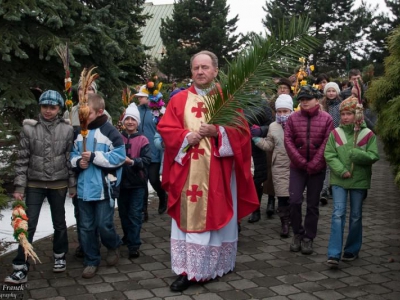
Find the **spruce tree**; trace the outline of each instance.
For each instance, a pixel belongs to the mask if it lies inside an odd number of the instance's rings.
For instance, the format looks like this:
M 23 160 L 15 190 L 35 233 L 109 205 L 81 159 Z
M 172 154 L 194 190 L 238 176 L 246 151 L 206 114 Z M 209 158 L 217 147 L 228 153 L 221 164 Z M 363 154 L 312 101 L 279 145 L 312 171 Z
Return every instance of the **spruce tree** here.
M 142 15 L 144 0 L 130 1 L 116 0 L 112 2 L 95 0 L 83 0 L 5 1 L 0 0 L 0 70 L 0 108 L 5 113 L 1 116 L 9 123 L 16 119 L 20 125 L 23 118 L 34 116 L 37 112 L 37 100 L 33 91 L 38 88 L 42 90 L 53 89 L 62 92 L 64 85 L 64 71 L 62 63 L 55 50 L 58 45 L 68 43 L 70 51 L 70 65 L 73 83 L 77 83 L 80 73 L 84 67 L 98 66 L 97 71 L 100 75 L 98 82 L 100 92 L 105 96 L 107 108 L 114 117 L 118 116 L 117 106 L 119 106 L 121 92 L 123 87 L 136 81 L 136 74 L 140 74 L 140 68 L 145 58 L 144 49 L 141 44 L 139 29 L 143 26 L 148 16 Z
M 231 60 L 240 47 L 239 35 L 233 34 L 236 29 L 236 24 L 238 20 L 238 16 L 228 20 L 229 6 L 226 5 L 226 0 L 179 0 L 175 2 L 172 18 L 168 18 L 162 21 L 160 29 L 160 33 L 163 43 L 166 48 L 166 54 L 159 63 L 159 69 L 171 79 L 177 79 L 181 80 L 190 77 L 190 57 L 194 54 L 202 50 L 208 50 L 214 52 L 219 59 L 220 68 L 222 68 L 227 60 Z

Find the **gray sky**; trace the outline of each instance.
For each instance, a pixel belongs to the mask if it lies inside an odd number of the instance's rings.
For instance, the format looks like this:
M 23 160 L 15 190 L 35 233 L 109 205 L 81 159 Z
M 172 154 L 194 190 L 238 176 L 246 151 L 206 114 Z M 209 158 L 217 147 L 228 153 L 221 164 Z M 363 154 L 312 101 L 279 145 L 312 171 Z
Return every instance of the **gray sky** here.
M 229 18 L 233 17 L 238 14 L 239 15 L 238 28 L 238 32 L 246 33 L 250 31 L 255 31 L 256 33 L 265 32 L 261 22 L 265 15 L 265 13 L 262 8 L 265 4 L 265 0 L 227 0 L 227 4 L 230 5 L 230 11 Z M 384 0 L 365 0 L 366 4 L 370 4 L 374 7 L 377 3 L 379 6 L 377 11 L 387 11 L 386 4 L 385 6 Z M 151 2 L 155 5 L 162 4 L 171 4 L 175 2 L 172 0 L 149 0 L 145 2 Z M 356 5 L 360 5 L 362 0 L 356 0 Z

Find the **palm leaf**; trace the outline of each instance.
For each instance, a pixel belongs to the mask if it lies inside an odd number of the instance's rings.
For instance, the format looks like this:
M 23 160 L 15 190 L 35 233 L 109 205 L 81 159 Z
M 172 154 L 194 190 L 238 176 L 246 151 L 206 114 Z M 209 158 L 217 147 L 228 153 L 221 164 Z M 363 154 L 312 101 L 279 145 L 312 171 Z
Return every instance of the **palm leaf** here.
M 217 124 L 230 127 L 241 128 L 246 125 L 240 111 L 246 108 L 251 108 L 254 110 L 261 107 L 261 97 L 254 95 L 262 90 L 271 93 L 275 85 L 273 81 L 273 77 L 281 77 L 287 75 L 284 70 L 291 70 L 298 65 L 298 58 L 306 55 L 319 44 L 318 40 L 309 35 L 310 19 L 299 17 L 291 20 L 289 26 L 283 23 L 278 26 L 277 30 L 270 30 L 270 33 L 267 37 L 255 36 L 251 39 L 250 45 L 239 54 L 233 62 L 228 65 L 228 69 L 226 73 L 220 72 L 216 87 L 205 97 L 205 103 L 208 109 L 205 115 L 208 124 Z

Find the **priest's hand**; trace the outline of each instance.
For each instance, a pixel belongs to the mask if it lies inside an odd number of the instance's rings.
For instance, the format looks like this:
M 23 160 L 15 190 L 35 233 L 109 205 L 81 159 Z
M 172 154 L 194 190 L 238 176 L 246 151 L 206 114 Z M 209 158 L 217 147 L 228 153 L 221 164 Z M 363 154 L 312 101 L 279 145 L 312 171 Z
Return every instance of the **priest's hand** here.
M 199 134 L 203 137 L 216 137 L 218 136 L 218 132 L 216 126 L 214 125 L 209 124 L 205 123 L 201 123 L 200 129 L 199 130 Z
M 188 144 L 192 146 L 199 144 L 200 140 L 203 138 L 202 135 L 201 135 L 197 132 L 192 132 L 187 136 Z

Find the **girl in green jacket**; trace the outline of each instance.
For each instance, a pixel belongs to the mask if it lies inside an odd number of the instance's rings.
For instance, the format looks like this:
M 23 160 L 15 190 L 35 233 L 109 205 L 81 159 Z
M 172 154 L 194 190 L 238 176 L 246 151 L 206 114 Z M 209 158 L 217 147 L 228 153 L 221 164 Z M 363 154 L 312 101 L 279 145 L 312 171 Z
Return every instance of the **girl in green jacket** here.
M 327 143 L 324 155 L 327 163 L 331 169 L 330 182 L 332 186 L 333 198 L 334 205 L 332 214 L 331 231 L 328 249 L 328 264 L 332 268 L 337 268 L 340 260 L 347 261 L 351 261 L 357 258 L 362 244 L 362 204 L 367 192 L 370 187 L 372 170 L 372 164 L 379 160 L 376 137 L 372 131 L 367 128 L 365 123 L 362 119 L 362 106 L 356 97 L 350 97 L 342 102 L 340 106 L 340 111 L 341 121 L 339 126 L 331 132 L 330 136 Z M 345 223 L 348 194 L 350 195 L 350 210 L 349 231 L 343 255 L 342 257 L 343 236 Z

